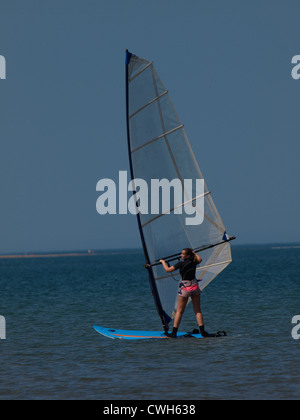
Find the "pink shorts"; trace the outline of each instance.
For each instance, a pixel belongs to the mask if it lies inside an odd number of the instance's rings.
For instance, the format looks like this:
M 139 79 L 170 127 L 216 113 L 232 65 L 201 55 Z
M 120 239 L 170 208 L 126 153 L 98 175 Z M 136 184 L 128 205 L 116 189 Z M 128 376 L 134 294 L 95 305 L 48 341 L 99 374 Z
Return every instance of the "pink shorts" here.
M 179 290 L 178 295 L 183 297 L 187 297 L 187 298 L 192 296 L 196 296 L 201 294 L 201 292 L 199 288 L 198 284 L 196 284 L 191 286 L 185 287 L 183 287 Z

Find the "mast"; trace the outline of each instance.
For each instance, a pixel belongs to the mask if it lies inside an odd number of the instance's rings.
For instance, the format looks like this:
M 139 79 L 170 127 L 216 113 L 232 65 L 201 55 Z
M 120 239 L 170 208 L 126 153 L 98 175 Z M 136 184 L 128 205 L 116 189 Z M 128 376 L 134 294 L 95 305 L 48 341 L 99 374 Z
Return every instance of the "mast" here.
M 153 272 L 145 240 L 140 217 L 140 213 L 137 213 L 137 220 L 143 249 L 146 262 L 145 267 L 147 268 L 150 286 L 158 314 L 161 320 L 164 330 L 168 331 L 169 328 L 168 325 L 171 319 L 165 312 L 162 307 L 156 284 L 155 278 Z M 126 77 L 126 117 L 127 139 L 130 172 L 131 180 L 135 179 L 133 168 L 131 152 L 130 132 L 129 125 L 129 87 L 128 68 L 132 55 L 127 49 L 126 51 L 125 69 Z M 135 194 L 135 191 L 132 192 Z

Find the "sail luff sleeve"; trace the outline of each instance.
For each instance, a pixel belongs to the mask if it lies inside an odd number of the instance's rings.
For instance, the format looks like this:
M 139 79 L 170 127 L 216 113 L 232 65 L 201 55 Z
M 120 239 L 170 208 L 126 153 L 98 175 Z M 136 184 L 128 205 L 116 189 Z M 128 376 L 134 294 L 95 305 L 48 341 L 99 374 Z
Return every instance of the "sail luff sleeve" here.
M 158 314 L 161 320 L 163 326 L 166 331 L 168 329 L 168 325 L 171 319 L 163 309 L 159 296 L 152 268 L 150 265 L 150 260 L 144 236 L 140 216 L 137 212 L 137 220 L 143 249 L 146 262 L 149 279 L 150 288 L 152 293 Z M 126 59 L 125 63 L 126 71 L 125 69 L 126 77 L 126 118 L 127 136 L 127 140 L 129 160 L 130 172 L 131 180 L 135 179 L 134 178 L 134 173 L 132 159 L 132 154 L 130 137 L 129 118 L 130 120 L 129 109 L 129 75 L 128 68 L 132 55 L 127 49 L 126 51 Z M 135 193 L 133 190 L 133 194 Z

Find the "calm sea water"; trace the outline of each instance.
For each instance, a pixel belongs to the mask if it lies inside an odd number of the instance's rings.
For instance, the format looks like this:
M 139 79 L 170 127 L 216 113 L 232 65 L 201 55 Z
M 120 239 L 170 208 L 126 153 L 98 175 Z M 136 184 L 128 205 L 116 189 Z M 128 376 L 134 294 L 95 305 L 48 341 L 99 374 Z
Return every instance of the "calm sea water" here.
M 229 335 L 225 338 L 205 340 L 151 340 L 134 342 L 108 339 L 97 334 L 92 328 L 93 324 L 124 329 L 160 329 L 160 321 L 156 313 L 143 264 L 143 254 L 139 251 L 107 252 L 100 255 L 73 257 L 0 260 L 0 314 L 6 318 L 6 340 L 0 340 L 0 399 L 131 399 L 135 400 L 154 399 L 298 399 L 300 386 L 300 341 L 292 339 L 292 316 L 300 314 L 300 249 L 295 247 L 233 247 L 234 262 L 202 293 L 202 305 L 207 331 L 226 330 Z M 192 309 L 188 306 L 180 330 L 189 330 L 196 326 Z

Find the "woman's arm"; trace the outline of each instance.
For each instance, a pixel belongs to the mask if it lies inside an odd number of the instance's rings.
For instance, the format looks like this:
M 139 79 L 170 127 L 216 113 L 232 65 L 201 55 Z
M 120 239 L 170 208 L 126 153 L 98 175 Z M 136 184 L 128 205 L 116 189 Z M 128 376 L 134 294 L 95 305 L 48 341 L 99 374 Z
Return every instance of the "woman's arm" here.
M 175 271 L 175 270 L 174 266 L 169 267 L 165 261 L 166 260 L 160 260 L 161 263 L 166 272 L 171 272 Z
M 194 252 L 195 257 L 197 258 L 198 263 L 199 265 L 202 261 L 202 258 Z

